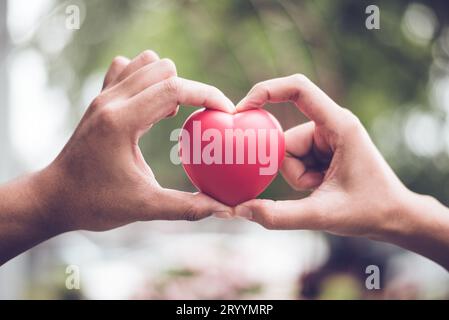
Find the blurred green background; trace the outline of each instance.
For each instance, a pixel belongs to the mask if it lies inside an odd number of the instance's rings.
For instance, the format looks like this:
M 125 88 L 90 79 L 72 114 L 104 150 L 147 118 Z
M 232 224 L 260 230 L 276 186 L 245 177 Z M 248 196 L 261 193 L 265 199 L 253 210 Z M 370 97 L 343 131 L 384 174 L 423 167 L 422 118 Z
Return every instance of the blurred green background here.
M 76 32 L 62 52 L 47 56 L 51 81 L 65 87 L 73 106 L 80 106 L 79 93 L 87 78 L 95 73 L 104 73 L 114 55 L 134 56 L 146 49 L 150 48 L 175 62 L 180 76 L 211 84 L 218 87 L 236 103 L 259 81 L 295 73 L 304 73 L 340 104 L 349 108 L 362 120 L 386 158 L 407 185 L 418 192 L 431 193 L 447 204 L 449 196 L 445 174 L 449 164 L 444 131 L 447 101 L 432 101 L 431 89 L 439 79 L 447 77 L 449 42 L 446 23 L 449 15 L 449 7 L 445 1 L 427 1 L 421 4 L 408 1 L 377 1 L 381 16 L 381 30 L 368 30 L 365 26 L 365 9 L 371 1 L 228 1 L 134 1 L 89 1 L 81 4 L 84 20 L 80 31 Z M 150 138 L 142 140 L 142 148 L 164 185 L 176 187 L 184 175 L 180 167 L 174 168 L 168 161 L 167 155 L 172 145 L 158 143 L 167 138 L 172 129 L 180 127 L 191 110 L 183 107 L 178 117 L 166 121 L 153 129 Z M 305 120 L 293 108 L 271 108 L 285 129 Z M 279 181 L 269 189 L 264 196 L 275 197 L 288 197 L 289 190 Z M 419 132 L 423 141 L 414 146 L 404 135 L 410 135 L 412 140 Z M 63 82 L 65 73 L 71 73 L 75 79 L 67 83 Z M 406 129 L 411 120 L 418 123 L 417 133 L 413 133 L 414 127 Z M 427 121 L 436 127 L 430 130 L 424 130 Z M 158 151 L 155 155 L 150 150 L 156 145 Z M 441 141 L 425 141 L 431 137 Z
M 32 55 L 45 67 L 45 86 L 61 93 L 68 107 L 59 127 L 51 135 L 67 138 L 78 122 L 89 102 L 99 91 L 103 75 L 114 55 L 123 55 L 131 58 L 147 48 L 175 61 L 180 76 L 217 86 L 236 103 L 259 81 L 295 73 L 304 73 L 341 105 L 351 109 L 361 120 L 390 165 L 408 187 L 415 191 L 432 195 L 449 205 L 449 67 L 449 3 L 443 0 L 423 1 L 373 1 L 341 0 L 300 1 L 286 0 L 156 1 L 91 0 L 59 2 L 41 1 L 40 13 L 30 28 L 21 28 L 21 14 L 30 9 L 24 0 L 20 5 L 10 2 L 10 28 L 9 57 Z M 308 232 L 270 234 L 244 222 L 207 221 L 195 225 L 179 223 L 172 227 L 162 223 L 114 231 L 116 236 L 81 234 L 82 240 L 97 244 L 94 250 L 111 251 L 107 256 L 118 257 L 117 246 L 127 253 L 133 252 L 137 262 L 111 273 L 117 278 L 139 265 L 143 279 L 129 289 L 129 297 L 156 298 L 235 298 L 244 297 L 315 298 L 449 298 L 449 281 L 444 271 L 432 263 L 391 246 L 355 239 L 345 239 Z M 64 289 L 62 265 L 81 259 L 83 250 L 68 258 L 63 255 L 79 241 L 69 238 L 66 242 L 55 240 L 24 262 L 32 272 L 18 295 L 26 297 L 93 298 L 109 296 L 94 290 L 68 291 Z M 142 150 L 162 186 L 194 191 L 181 167 L 170 163 L 169 153 L 174 143 L 169 140 L 170 132 L 181 125 L 193 108 L 181 108 L 178 116 L 157 124 L 141 141 Z M 254 273 L 251 268 L 244 273 L 238 265 L 223 269 L 224 261 L 237 261 L 242 252 L 240 245 L 245 242 L 250 253 L 260 243 L 281 243 L 272 251 L 281 250 L 285 239 L 291 253 L 304 253 L 302 263 L 292 264 L 287 279 L 270 276 L 270 266 L 266 265 L 267 273 L 253 279 Z M 149 272 L 146 266 L 155 264 L 140 257 L 161 254 L 150 248 L 166 245 L 146 233 L 154 232 L 154 236 L 167 237 L 169 242 L 192 239 L 192 246 L 211 244 L 194 254 L 217 256 L 199 267 L 172 261 Z M 267 107 L 287 129 L 306 120 L 295 108 L 289 105 Z M 12 148 L 25 169 L 34 167 L 29 158 L 43 150 L 27 153 L 26 136 L 14 146 L 16 125 L 12 111 L 11 132 Z M 299 198 L 305 195 L 292 191 L 279 176 L 262 196 L 275 199 Z M 378 265 L 382 272 L 382 291 L 365 290 L 365 267 L 371 264 Z M 75 3 L 81 10 L 81 29 L 64 30 L 65 7 Z M 367 5 L 376 4 L 380 10 L 380 30 L 368 30 L 365 25 Z M 209 295 L 199 288 L 209 283 L 222 289 Z M 92 254 L 96 262 L 109 261 L 101 254 Z M 42 263 L 41 252 L 47 252 L 51 262 Z M 255 269 L 265 268 L 256 260 L 249 260 Z M 178 257 L 181 247 L 173 245 L 173 255 Z M 13 89 L 10 108 L 15 109 Z M 289 288 L 284 292 L 281 288 L 286 282 Z M 90 261 L 83 268 L 92 269 Z

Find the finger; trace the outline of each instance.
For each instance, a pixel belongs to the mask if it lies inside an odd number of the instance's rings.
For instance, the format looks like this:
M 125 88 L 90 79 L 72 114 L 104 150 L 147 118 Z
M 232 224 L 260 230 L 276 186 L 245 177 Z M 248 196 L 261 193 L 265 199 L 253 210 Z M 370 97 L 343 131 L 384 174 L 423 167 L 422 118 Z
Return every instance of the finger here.
M 297 180 L 297 190 L 300 191 L 309 191 L 314 190 L 320 186 L 323 182 L 325 174 L 322 172 L 310 170 L 308 170 L 300 176 Z
M 312 190 L 316 188 L 323 182 L 324 176 L 323 172 L 308 169 L 302 161 L 290 155 L 286 155 L 283 162 L 281 167 L 281 171 L 282 175 L 286 181 L 291 187 L 297 191 L 301 191 Z
M 228 207 L 202 193 L 193 193 L 185 192 L 169 189 L 164 189 L 159 197 L 161 205 L 156 211 L 158 212 L 155 219 L 166 220 L 180 220 L 197 221 L 212 215 L 223 217 L 232 217 L 232 210 Z
M 298 184 L 299 178 L 305 173 L 307 169 L 301 161 L 295 158 L 288 154 L 287 153 L 282 163 L 280 171 L 286 182 L 294 189 L 298 191 L 303 189 Z
M 286 149 L 286 152 L 296 157 L 306 156 L 305 155 L 311 152 L 313 146 L 315 126 L 314 122 L 311 121 L 306 123 L 299 125 L 288 130 L 284 133 Z
M 159 57 L 154 51 L 150 50 L 145 50 L 133 59 L 129 63 L 124 70 L 113 79 L 110 86 L 112 86 L 127 78 L 129 76 L 141 68 L 158 60 L 159 60 Z
M 176 67 L 174 63 L 169 59 L 162 59 L 144 66 L 119 83 L 114 87 L 115 96 L 124 98 L 128 98 L 133 96 L 147 88 L 159 82 L 169 78 L 177 75 Z
M 316 202 L 314 198 L 309 197 L 299 200 L 275 201 L 271 200 L 257 199 L 248 201 L 240 205 L 235 208 L 235 215 L 258 223 L 268 229 L 283 229 L 287 230 L 300 229 L 309 229 L 313 230 L 324 229 L 324 222 L 322 218 L 323 214 L 320 207 Z
M 281 167 L 281 172 L 284 178 L 291 187 L 297 191 L 312 190 L 319 186 L 322 182 L 324 177 L 323 170 L 319 170 L 319 162 L 313 154 L 315 124 L 313 122 L 309 122 L 285 131 L 286 155 Z
M 179 104 L 193 106 L 204 107 L 231 113 L 235 110 L 232 102 L 219 90 L 215 87 L 198 82 L 177 77 L 173 77 L 156 84 L 146 89 L 128 100 L 125 107 L 127 110 L 125 116 L 131 127 L 142 129 L 148 127 L 174 112 Z
M 323 125 L 327 123 L 332 123 L 334 118 L 342 108 L 340 107 L 319 88 L 303 75 L 294 75 L 287 77 L 274 79 L 262 82 L 254 86 L 247 95 L 237 106 L 237 111 L 241 111 L 249 109 L 262 107 L 266 103 L 271 102 L 276 103 L 289 101 L 295 103 L 300 110 L 310 119 L 319 125 Z
M 108 87 L 111 83 L 126 67 L 129 64 L 130 60 L 125 57 L 120 56 L 116 56 L 113 60 L 105 76 L 102 89 L 103 90 Z

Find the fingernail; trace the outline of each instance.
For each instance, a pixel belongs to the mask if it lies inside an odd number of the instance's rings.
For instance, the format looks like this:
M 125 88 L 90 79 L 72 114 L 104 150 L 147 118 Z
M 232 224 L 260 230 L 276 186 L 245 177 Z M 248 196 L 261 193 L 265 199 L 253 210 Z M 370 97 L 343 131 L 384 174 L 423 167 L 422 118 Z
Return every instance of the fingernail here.
M 253 216 L 253 214 L 249 207 L 245 206 L 241 205 L 243 206 L 240 206 L 236 207 L 235 212 L 236 216 L 244 218 L 250 220 L 252 220 Z
M 217 218 L 224 219 L 231 219 L 232 217 L 233 216 L 229 213 L 225 211 L 217 211 L 219 212 L 214 212 L 212 215 Z

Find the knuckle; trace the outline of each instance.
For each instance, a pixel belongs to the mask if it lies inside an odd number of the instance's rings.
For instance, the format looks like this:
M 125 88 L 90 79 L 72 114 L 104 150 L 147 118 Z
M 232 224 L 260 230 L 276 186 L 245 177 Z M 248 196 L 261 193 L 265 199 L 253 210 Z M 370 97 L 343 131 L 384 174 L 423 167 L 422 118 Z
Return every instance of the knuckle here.
M 302 88 L 309 86 L 311 82 L 309 78 L 308 77 L 301 73 L 295 73 L 289 77 L 293 85 L 299 90 Z
M 269 91 L 270 93 L 269 88 L 266 82 L 259 82 L 253 86 L 249 92 L 249 95 L 253 95 L 265 97 L 269 100 L 269 95 L 270 97 Z
M 173 77 L 177 75 L 177 71 L 175 63 L 171 60 L 171 59 L 165 58 L 161 60 L 161 63 L 166 73 L 169 77 Z
M 299 98 L 302 93 L 303 89 L 309 86 L 311 81 L 303 74 L 298 73 L 290 76 L 290 80 L 294 86 L 295 90 L 291 95 L 289 99 L 296 102 Z
M 101 108 L 105 106 L 107 102 L 106 96 L 103 94 L 101 94 L 96 97 L 95 97 L 91 103 L 90 107 L 92 110 L 96 110 Z
M 116 67 L 122 66 L 125 62 L 124 57 L 120 56 L 115 56 L 113 59 L 111 64 L 113 68 Z
M 177 77 L 170 77 L 163 82 L 163 90 L 165 94 L 172 96 L 177 96 L 179 88 L 179 82 Z
M 266 83 L 267 82 L 260 82 L 256 84 L 252 87 L 251 91 L 254 92 L 264 92 L 268 90 Z
M 293 81 L 299 86 L 301 86 L 310 82 L 309 78 L 303 74 L 299 73 L 297 73 L 290 76 Z
M 268 229 L 269 230 L 274 230 L 278 228 L 277 225 L 276 216 L 274 208 L 276 204 L 276 202 L 272 200 L 257 199 L 254 205 L 255 205 L 260 216 L 260 222 L 264 228 Z
M 356 115 L 352 113 L 349 109 L 343 108 L 341 113 L 341 117 L 342 125 L 341 131 L 343 135 L 352 135 L 357 133 L 361 131 L 362 127 L 362 125 L 360 121 Z
M 108 131 L 111 131 L 111 129 L 115 129 L 117 126 L 117 118 L 115 113 L 112 109 L 108 108 L 103 108 L 97 112 L 97 125 L 101 128 L 99 129 L 104 129 Z
M 277 228 L 277 226 L 275 220 L 275 215 L 271 213 L 268 213 L 262 223 L 263 226 L 268 230 L 276 230 Z
M 182 216 L 183 220 L 190 221 L 197 221 L 201 219 L 201 213 L 196 203 L 195 202 L 191 202 L 193 203 L 190 203 L 187 209 L 187 210 L 184 211 Z
M 151 50 L 145 50 L 140 54 L 139 58 L 144 64 L 148 64 L 151 63 L 159 58 L 157 54 L 153 51 Z

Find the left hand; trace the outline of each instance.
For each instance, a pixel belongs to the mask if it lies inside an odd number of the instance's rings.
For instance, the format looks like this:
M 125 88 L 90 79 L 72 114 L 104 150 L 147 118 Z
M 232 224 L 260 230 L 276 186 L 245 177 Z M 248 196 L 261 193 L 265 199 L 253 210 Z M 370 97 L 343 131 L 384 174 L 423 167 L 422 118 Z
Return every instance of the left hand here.
M 49 205 L 48 220 L 61 231 L 81 229 L 94 230 L 106 230 L 136 221 L 161 219 L 166 220 L 199 220 L 213 213 L 224 215 L 231 213 L 231 209 L 201 193 L 196 194 L 163 188 L 158 183 L 151 169 L 144 160 L 138 144 L 140 137 L 150 129 L 152 125 L 167 117 L 176 114 L 179 104 L 202 106 L 229 112 L 235 110 L 232 102 L 219 90 L 211 86 L 177 77 L 176 68 L 173 62 L 167 59 L 160 59 L 153 51 L 145 51 L 131 61 L 122 57 L 115 58 L 105 77 L 103 90 L 92 102 L 72 137 L 55 161 L 40 173 L 41 181 L 41 192 Z

